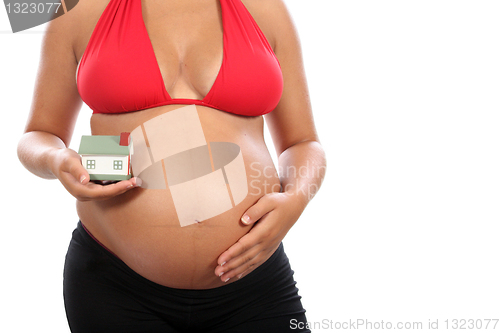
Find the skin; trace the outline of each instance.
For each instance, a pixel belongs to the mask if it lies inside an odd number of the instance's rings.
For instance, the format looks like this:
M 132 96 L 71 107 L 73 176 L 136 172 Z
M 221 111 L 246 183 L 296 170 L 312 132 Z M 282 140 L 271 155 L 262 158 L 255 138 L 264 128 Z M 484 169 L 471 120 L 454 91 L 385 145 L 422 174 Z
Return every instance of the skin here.
M 268 259 L 276 249 L 319 188 L 324 177 L 326 162 L 314 125 L 298 36 L 282 0 L 242 0 L 263 31 L 280 62 L 284 80 L 283 95 L 276 109 L 265 116 L 278 157 L 279 178 L 269 177 L 271 184 L 280 182 L 283 192 L 277 192 L 276 186 L 265 190 L 257 196 L 248 196 L 243 203 L 227 213 L 208 221 L 204 224 L 214 228 L 198 226 L 176 230 L 181 237 L 194 237 L 227 230 L 232 243 L 213 246 L 215 252 L 211 276 L 201 274 L 200 279 L 192 282 L 191 287 L 211 288 L 242 278 Z M 128 257 L 122 245 L 106 236 L 105 225 L 113 226 L 113 221 L 96 220 L 100 213 L 112 211 L 118 214 L 129 211 L 120 208 L 156 198 L 140 187 L 140 180 L 136 178 L 104 186 L 89 182 L 88 174 L 81 164 L 80 156 L 68 147 L 82 102 L 76 86 L 75 75 L 79 61 L 94 27 L 108 1 L 100 0 L 83 0 L 70 12 L 50 22 L 43 43 L 40 64 L 30 113 L 24 134 L 18 144 L 18 157 L 25 167 L 39 177 L 59 180 L 76 199 L 80 218 L 96 237 L 115 252 L 123 253 L 125 263 L 140 271 L 140 265 L 134 266 L 133 254 Z M 217 1 L 195 0 L 171 0 L 167 2 L 150 0 L 143 2 L 143 17 L 158 60 L 167 90 L 173 98 L 182 97 L 200 99 L 208 92 L 217 74 L 222 59 L 221 28 Z M 264 166 L 269 165 L 270 159 L 262 137 L 262 117 L 242 117 L 207 108 L 200 118 L 207 136 L 217 140 L 235 142 L 247 151 L 246 161 L 258 160 Z M 119 131 L 132 129 L 146 119 L 180 106 L 167 106 L 122 115 L 111 119 L 109 115 L 98 114 L 91 117 L 92 134 L 114 134 Z M 146 270 L 144 276 L 160 283 L 165 277 Z M 231 124 L 227 133 L 220 134 L 220 123 Z M 172 277 L 172 287 L 187 287 Z M 173 20 L 167 23 L 161 18 L 169 12 Z M 132 237 L 133 229 L 122 237 Z M 230 135 L 232 129 L 235 135 L 225 138 L 220 135 Z M 195 52 L 197 44 L 204 52 Z M 192 32 L 205 31 L 206 35 Z M 256 147 L 254 151 L 247 147 Z

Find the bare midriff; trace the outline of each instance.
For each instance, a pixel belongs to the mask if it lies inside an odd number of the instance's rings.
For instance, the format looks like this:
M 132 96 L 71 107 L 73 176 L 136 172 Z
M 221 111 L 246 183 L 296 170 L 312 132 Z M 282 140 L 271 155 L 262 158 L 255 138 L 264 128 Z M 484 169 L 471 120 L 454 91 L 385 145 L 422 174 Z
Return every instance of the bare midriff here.
M 180 226 L 172 198 L 168 189 L 164 190 L 135 188 L 121 195 L 105 201 L 90 201 L 77 203 L 78 214 L 83 224 L 94 237 L 122 260 L 133 270 L 145 278 L 162 285 L 174 288 L 191 289 L 206 289 L 218 287 L 224 284 L 214 273 L 218 257 L 251 229 L 239 221 L 244 212 L 266 193 L 280 191 L 279 179 L 263 136 L 263 118 L 241 116 L 201 106 L 196 106 L 205 137 L 207 142 L 229 142 L 237 144 L 241 150 L 245 166 L 248 184 L 248 194 L 244 200 L 231 209 L 204 221 L 183 227 Z M 92 135 L 118 135 L 122 132 L 130 132 L 148 120 L 185 105 L 169 105 L 140 111 L 118 114 L 94 114 L 91 119 Z

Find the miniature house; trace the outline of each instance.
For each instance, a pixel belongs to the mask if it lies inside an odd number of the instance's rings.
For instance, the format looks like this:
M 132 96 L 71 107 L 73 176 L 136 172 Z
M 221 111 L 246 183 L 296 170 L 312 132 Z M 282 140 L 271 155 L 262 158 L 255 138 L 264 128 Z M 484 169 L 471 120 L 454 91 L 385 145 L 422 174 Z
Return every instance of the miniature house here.
M 82 156 L 82 166 L 87 170 L 90 176 L 90 180 L 108 180 L 117 181 L 129 179 L 131 178 L 130 156 L 133 154 L 132 141 L 130 133 L 125 132 L 118 136 L 104 136 L 100 135 L 90 136 L 82 136 L 78 153 Z

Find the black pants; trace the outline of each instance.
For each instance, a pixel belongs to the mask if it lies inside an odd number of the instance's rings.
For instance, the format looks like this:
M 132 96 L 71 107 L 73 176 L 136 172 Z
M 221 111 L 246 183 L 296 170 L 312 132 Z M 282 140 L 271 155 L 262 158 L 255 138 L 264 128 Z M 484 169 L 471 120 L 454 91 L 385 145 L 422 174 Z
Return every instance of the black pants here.
M 301 303 L 288 259 L 281 244 L 277 251 L 264 263 L 242 279 L 218 288 L 202 290 L 176 289 L 163 286 L 142 277 L 91 237 L 79 222 L 73 234 L 66 257 L 64 272 L 64 298 L 67 317 L 72 332 L 81 333 L 118 332 L 122 333 L 135 332 L 141 333 L 154 332 L 168 333 L 173 332 L 252 332 L 311 332 L 308 330 L 300 331 L 290 327 L 291 322 L 306 322 L 305 311 Z

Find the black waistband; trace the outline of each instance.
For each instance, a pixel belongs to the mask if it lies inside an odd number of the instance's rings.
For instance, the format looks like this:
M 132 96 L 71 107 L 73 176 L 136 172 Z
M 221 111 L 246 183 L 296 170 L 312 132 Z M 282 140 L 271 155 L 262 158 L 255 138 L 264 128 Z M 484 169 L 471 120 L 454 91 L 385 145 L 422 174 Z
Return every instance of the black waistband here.
M 227 294 L 235 292 L 242 289 L 246 289 L 260 283 L 265 283 L 271 279 L 281 279 L 293 274 L 284 250 L 283 243 L 280 243 L 278 248 L 267 261 L 262 264 L 250 273 L 240 279 L 222 286 L 210 289 L 180 289 L 163 286 L 144 277 L 133 270 L 117 256 L 107 249 L 84 228 L 82 223 L 79 221 L 76 229 L 73 233 L 73 239 L 81 237 L 85 242 L 85 244 L 89 246 L 100 255 L 106 256 L 125 273 L 137 283 L 144 284 L 157 289 L 161 292 L 171 293 L 175 293 L 179 292 L 186 296 L 193 297 L 193 298 Z

